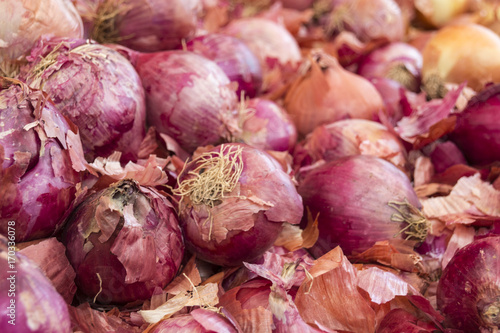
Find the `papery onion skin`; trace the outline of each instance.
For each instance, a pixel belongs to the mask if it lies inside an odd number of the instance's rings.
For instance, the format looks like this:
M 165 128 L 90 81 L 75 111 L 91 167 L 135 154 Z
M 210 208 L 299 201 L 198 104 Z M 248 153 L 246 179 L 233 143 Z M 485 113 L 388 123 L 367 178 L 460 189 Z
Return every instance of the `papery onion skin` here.
M 468 86 L 477 91 L 482 90 L 487 83 L 491 82 L 500 83 L 500 73 L 498 69 L 500 65 L 500 37 L 489 29 L 476 24 L 458 24 L 444 27 L 440 29 L 430 38 L 422 52 L 423 60 L 422 76 L 424 81 L 433 75 L 437 75 L 446 82 L 461 84 L 466 81 Z
M 298 135 L 296 128 L 290 117 L 283 108 L 276 103 L 270 100 L 258 98 L 248 100 L 245 104 L 245 109 L 239 117 L 243 118 L 241 127 L 242 131 L 240 138 L 247 144 L 263 150 L 286 151 L 291 151 L 296 144 Z
M 499 106 L 500 104 L 500 84 L 489 86 L 472 98 L 465 109 L 457 115 L 457 119 L 454 131 L 450 135 L 450 140 L 454 142 L 460 149 L 470 163 L 478 165 L 483 165 L 495 162 L 500 160 L 500 122 L 498 121 L 500 114 Z
M 135 66 L 141 78 L 146 92 L 147 112 L 147 122 L 159 131 L 173 137 L 187 152 L 193 152 L 197 147 L 212 144 L 216 144 L 229 140 L 237 129 L 236 111 L 238 106 L 236 93 L 231 89 L 228 77 L 216 63 L 200 55 L 186 51 L 166 51 L 157 53 L 145 54 L 140 54 Z
M 406 223 L 392 221 L 393 214 L 398 214 L 397 210 L 389 206 L 390 202 L 407 202 L 415 208 L 420 208 L 420 203 L 407 176 L 391 163 L 376 157 L 368 155 L 354 155 L 323 164 L 307 172 L 305 176 L 300 182 L 298 190 L 304 201 L 304 207 L 310 210 L 313 217 L 318 216 L 319 239 L 310 252 L 317 258 L 339 245 L 346 255 L 364 252 L 378 241 L 391 239 L 395 237 L 405 238 L 407 236 L 402 230 Z
M 122 55 L 108 47 L 81 39 L 56 39 L 46 40 L 42 39 L 34 48 L 29 58 L 30 64 L 22 69 L 21 76 L 31 87 L 42 88 L 49 95 L 61 112 L 77 125 L 80 131 L 87 160 L 91 161 L 98 156 L 106 157 L 115 151 L 122 151 L 122 161 L 136 160 L 140 144 L 145 135 L 145 98 L 140 79 L 134 68 Z
M 40 269 L 31 261 L 23 255 L 16 253 L 15 242 L 0 235 L 0 287 L 3 292 L 0 302 L 0 328 L 2 332 L 7 333 L 24 332 L 29 333 L 33 332 L 42 333 L 48 332 L 55 333 L 66 333 L 71 331 L 71 324 L 67 304 Z
M 261 255 L 272 246 L 282 228 L 283 221 L 293 224 L 299 223 L 302 216 L 302 201 L 290 177 L 272 157 L 263 151 L 244 144 L 232 143 L 215 147 L 189 162 L 178 179 L 177 193 L 182 195 L 179 207 L 180 224 L 183 230 L 186 246 L 191 252 L 196 253 L 197 258 L 222 266 L 236 266 L 244 261 L 250 262 Z M 240 176 L 236 180 L 234 189 L 215 200 L 207 200 L 199 203 L 193 198 L 207 186 L 214 188 L 218 183 L 199 176 L 217 169 L 213 168 L 192 171 L 204 164 L 202 160 L 221 161 L 220 155 L 229 163 L 234 161 L 235 165 L 231 170 L 241 170 Z M 205 185 L 183 185 L 197 179 L 206 181 Z M 230 175 L 236 175 L 236 171 L 231 171 Z
M 308 134 L 317 126 L 343 119 L 350 118 L 377 120 L 380 112 L 384 112 L 384 101 L 373 85 L 367 79 L 343 69 L 336 59 L 321 51 L 316 51 L 311 58 L 312 62 L 308 73 L 294 82 L 285 96 L 284 107 L 291 115 L 297 127 L 299 134 L 304 135 Z
M 89 196 L 75 209 L 68 219 L 68 224 L 61 239 L 67 248 L 67 255 L 77 274 L 76 279 L 78 290 L 78 297 L 103 304 L 121 304 L 150 298 L 155 288 L 162 288 L 174 278 L 182 260 L 184 251 L 183 239 L 173 207 L 166 198 L 151 188 L 140 186 L 132 180 L 124 180 Z
M 424 333 L 428 332 L 431 333 L 436 331 L 437 329 L 434 324 L 423 322 L 413 315 L 405 310 L 404 309 L 396 308 L 387 313 L 382 320 L 375 333 L 393 333 L 397 332 L 414 333 Z
M 404 170 L 407 162 L 406 157 L 407 153 L 400 139 L 392 133 L 383 125 L 377 122 L 363 119 L 344 119 L 329 124 L 317 126 L 295 149 L 294 154 L 294 164 L 298 167 L 302 167 L 310 165 L 322 160 L 329 162 L 347 156 L 361 154 L 373 155 L 387 160 Z
M 70 149 L 68 145 L 69 137 L 74 136 L 77 143 L 81 144 L 78 135 L 72 132 L 70 125 L 50 100 L 39 91 L 32 91 L 18 80 L 11 83 L 1 82 L 6 84 L 5 89 L 0 89 L 0 234 L 8 235 L 8 221 L 15 221 L 15 240 L 21 242 L 51 236 L 61 228 L 64 222 L 64 217 L 75 197 L 77 183 L 81 180 L 80 174 L 73 168 Z
M 465 332 L 475 333 L 490 332 L 496 332 L 500 327 L 500 318 L 498 314 L 500 307 L 500 268 L 498 259 L 500 255 L 500 236 L 493 236 L 480 239 L 458 250 L 446 267 L 439 281 L 437 291 L 437 305 L 446 318 L 445 323 L 451 328 L 461 329 Z
M 85 36 L 101 43 L 117 43 L 138 51 L 151 52 L 173 49 L 181 45 L 182 39 L 190 39 L 196 31 L 197 18 L 202 8 L 200 0 L 171 0 L 167 1 L 159 0 L 76 0 L 76 6 L 85 23 Z
M 186 50 L 200 54 L 213 61 L 225 72 L 231 82 L 237 82 L 238 86 L 236 93 L 239 98 L 243 92 L 245 97 L 252 98 L 258 95 L 262 85 L 262 70 L 258 59 L 250 50 L 247 45 L 240 40 L 234 37 L 222 34 L 214 33 L 210 33 L 192 39 L 186 43 Z
M 398 82 L 403 86 L 413 91 L 418 91 L 420 87 L 420 78 L 423 60 L 420 52 L 414 47 L 408 44 L 401 42 L 394 42 L 373 51 L 362 59 L 358 67 L 357 73 L 362 76 L 369 79 L 374 78 L 387 78 L 392 79 Z
M 83 26 L 82 21 L 71 0 L 5 0 L 0 3 L 0 22 L 4 22 L 0 27 L 0 74 L 10 76 L 9 67 L 14 65 L 30 52 L 36 41 L 43 35 L 49 35 L 55 37 L 83 38 Z
M 227 333 L 236 333 L 237 331 L 235 327 L 224 317 L 220 314 L 212 311 L 199 308 L 201 309 L 196 309 L 187 314 L 177 316 L 161 321 L 150 333 L 163 333 L 167 332 L 188 333 L 210 333 L 214 332 Z
M 430 157 L 436 173 L 440 173 L 444 171 L 453 165 L 462 164 L 466 165 L 467 162 L 463 154 L 459 149 L 453 142 L 449 141 L 444 141 L 446 142 L 438 143 L 432 151 L 429 156 Z

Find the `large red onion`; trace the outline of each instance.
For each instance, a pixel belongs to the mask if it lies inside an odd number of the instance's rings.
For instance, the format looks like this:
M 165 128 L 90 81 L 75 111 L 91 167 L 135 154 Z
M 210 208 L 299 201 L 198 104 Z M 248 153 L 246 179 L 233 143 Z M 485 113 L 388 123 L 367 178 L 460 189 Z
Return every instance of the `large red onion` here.
M 408 44 L 401 42 L 394 42 L 375 50 L 362 59 L 359 65 L 357 73 L 362 76 L 369 79 L 374 78 L 388 78 L 396 81 L 409 90 L 416 91 L 420 90 L 420 79 L 423 59 L 420 52 L 414 47 Z
M 139 77 L 131 64 L 122 55 L 108 47 L 84 40 L 74 39 L 58 39 L 46 40 L 42 39 L 33 50 L 29 58 L 30 64 L 22 70 L 21 76 L 34 88 L 41 88 L 48 94 L 60 111 L 79 127 L 87 159 L 92 160 L 98 156 L 108 156 L 116 150 L 122 152 L 122 161 L 136 160 L 140 144 L 145 134 L 145 102 L 144 93 Z
M 83 37 L 83 28 L 82 21 L 71 0 L 5 0 L 0 2 L 0 22 L 4 22 L 0 25 L 0 75 L 13 76 L 17 68 L 22 61 L 24 56 L 27 56 L 37 40 L 42 36 L 81 38 Z
M 467 106 L 457 117 L 456 125 L 454 131 L 450 134 L 450 138 L 460 149 L 470 163 L 481 165 L 492 163 L 496 161 L 500 161 L 500 122 L 498 119 L 500 113 L 498 108 L 500 104 L 500 84 L 489 86 L 475 96 L 471 98 Z
M 404 170 L 406 165 L 406 151 L 400 139 L 383 125 L 377 122 L 361 119 L 346 119 L 319 126 L 312 132 L 295 148 L 294 155 L 294 162 L 297 167 L 304 167 L 315 163 L 321 160 L 327 161 L 332 161 L 346 156 L 362 154 L 376 156 L 387 160 Z
M 310 133 L 316 126 L 348 118 L 355 118 L 373 120 L 378 119 L 378 113 L 384 110 L 384 103 L 380 95 L 372 84 L 363 77 L 345 70 L 336 59 L 321 51 L 313 51 L 310 58 L 309 70 L 292 84 L 285 97 L 284 104 L 285 108 L 291 115 L 297 127 L 299 133 L 303 135 Z
M 76 6 L 84 21 L 86 37 L 93 39 L 101 43 L 118 43 L 139 51 L 150 52 L 173 49 L 181 44 L 181 40 L 192 37 L 195 33 L 198 16 L 201 10 L 201 0 L 76 0 Z
M 262 81 L 262 70 L 258 59 L 250 50 L 247 45 L 240 40 L 234 37 L 222 34 L 214 33 L 210 33 L 195 38 L 186 43 L 186 50 L 200 54 L 213 61 L 223 70 L 228 77 L 230 81 L 238 83 L 237 96 L 240 96 L 243 92 L 245 97 L 253 98 L 260 92 Z
M 220 265 L 233 266 L 256 259 L 272 246 L 282 228 L 284 222 L 295 224 L 299 223 L 302 216 L 302 201 L 291 179 L 271 156 L 261 150 L 242 144 L 221 144 L 207 151 L 195 154 L 178 179 L 178 186 L 175 192 L 180 196 L 179 211 L 180 221 L 185 237 L 186 247 L 201 259 Z
M 47 332 L 60 333 L 66 333 L 71 331 L 71 324 L 67 304 L 51 283 L 38 267 L 26 257 L 16 252 L 14 236 L 7 239 L 0 235 L 0 288 L 2 292 L 0 299 L 0 330 L 5 333 L 15 333 L 19 332 L 28 333 L 43 333 Z
M 283 108 L 271 100 L 256 98 L 248 100 L 245 104 L 244 110 L 240 111 L 241 125 L 242 132 L 240 138 L 243 142 L 254 147 L 265 150 L 286 151 L 292 150 L 296 143 L 297 139 L 297 131 L 295 126 L 290 117 Z
M 8 221 L 15 221 L 15 237 L 18 242 L 51 236 L 62 227 L 65 215 L 75 197 L 76 185 L 80 180 L 79 171 L 84 171 L 84 166 L 78 162 L 78 151 L 81 147 L 80 139 L 49 99 L 42 92 L 32 90 L 19 81 L 0 79 L 0 234 L 8 235 Z M 81 161 L 84 155 L 80 154 Z
M 444 270 L 439 282 L 437 290 L 437 305 L 446 318 L 445 323 L 450 327 L 469 333 L 497 332 L 500 328 L 500 267 L 499 263 L 500 251 L 500 236 L 493 236 L 480 239 L 458 250 Z
M 63 242 L 67 248 L 67 255 L 76 272 L 77 295 L 86 299 L 104 304 L 121 304 L 150 298 L 156 288 L 162 288 L 173 279 L 177 272 L 183 257 L 184 247 L 180 228 L 172 206 L 166 198 L 151 188 L 140 186 L 133 180 L 123 180 L 89 196 L 73 211 L 68 220 L 68 225 L 63 234 Z
M 311 251 L 317 258 L 339 245 L 346 255 L 364 252 L 378 241 L 391 239 L 395 237 L 404 238 L 412 236 L 420 240 L 424 239 L 427 233 L 427 222 L 423 216 L 418 210 L 420 203 L 407 176 L 391 163 L 376 157 L 368 155 L 355 155 L 333 161 L 317 167 L 309 171 L 299 185 L 298 191 L 304 201 L 304 207 L 311 211 L 312 216 L 318 216 L 319 239 Z
M 167 134 L 176 140 L 185 150 L 192 152 L 199 146 L 218 143 L 230 140 L 238 130 L 236 117 L 237 109 L 237 96 L 230 86 L 230 82 L 227 76 L 216 63 L 200 55 L 186 51 L 168 51 L 150 54 L 139 54 L 135 64 L 137 70 L 142 80 L 146 93 L 148 123 L 156 128 L 159 132 Z

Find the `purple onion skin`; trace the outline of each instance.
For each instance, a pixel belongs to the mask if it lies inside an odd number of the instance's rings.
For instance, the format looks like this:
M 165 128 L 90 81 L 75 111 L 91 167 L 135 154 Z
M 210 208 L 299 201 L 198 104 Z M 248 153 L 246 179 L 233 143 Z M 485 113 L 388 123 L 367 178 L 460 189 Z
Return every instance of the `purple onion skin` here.
M 486 165 L 500 160 L 500 121 L 498 120 L 500 113 L 499 109 L 500 101 L 500 84 L 488 86 L 471 99 L 464 111 L 458 114 L 455 129 L 450 135 L 450 139 L 457 145 L 471 164 L 478 165 Z
M 367 155 L 355 155 L 329 162 L 309 171 L 300 182 L 298 190 L 303 199 L 304 207 L 310 209 L 313 217 L 319 215 L 318 219 L 319 237 L 317 242 L 311 249 L 311 253 L 317 258 L 339 245 L 347 256 L 362 252 L 373 246 L 376 242 L 404 236 L 400 233 L 403 224 L 391 221 L 391 215 L 397 212 L 387 204 L 391 201 L 402 202 L 406 199 L 413 207 L 420 208 L 420 203 L 407 176 L 393 164 L 379 158 Z
M 145 120 L 146 114 L 144 93 L 139 76 L 129 61 L 119 53 L 105 46 L 80 39 L 54 39 L 50 40 L 40 40 L 33 50 L 29 58 L 31 62 L 26 68 L 22 69 L 21 77 L 31 86 L 35 88 L 43 88 L 49 95 L 59 110 L 79 127 L 86 159 L 90 161 L 99 156 L 106 157 L 115 151 L 122 151 L 122 162 L 136 161 L 140 144 L 145 135 Z M 35 70 L 40 68 L 43 58 L 56 48 L 54 62 L 37 75 Z
M 216 63 L 200 55 L 186 51 L 167 51 L 163 52 L 139 55 L 135 65 L 141 79 L 146 92 L 147 112 L 147 121 L 159 131 L 173 137 L 187 152 L 193 152 L 197 147 L 212 144 L 217 144 L 226 140 L 231 136 L 232 131 L 237 125 L 236 120 L 237 96 L 230 86 L 230 82 L 227 76 Z
M 445 170 L 454 165 L 461 164 L 467 165 L 467 162 L 461 151 L 459 149 L 454 143 L 450 141 L 446 141 L 438 144 L 436 146 L 430 154 L 430 157 L 435 170 L 438 173 L 444 172 Z
M 233 325 L 226 318 L 219 314 L 209 310 L 201 309 L 202 308 L 194 310 L 188 314 L 181 315 L 161 321 L 150 333 L 165 333 L 169 332 L 184 333 L 211 333 L 215 332 L 220 333 L 236 333 L 237 331 Z
M 71 331 L 71 324 L 67 304 L 40 269 L 25 256 L 16 253 L 14 241 L 0 236 L 0 289 L 2 293 L 0 300 L 0 330 L 4 333 L 15 333 L 19 332 L 28 333 L 66 333 Z
M 458 329 L 468 333 L 497 332 L 500 327 L 500 318 L 498 314 L 500 307 L 500 235 L 480 239 L 458 250 L 444 270 L 437 287 L 437 306 L 446 318 L 445 323 L 448 327 Z
M 212 208 L 202 203 L 194 204 L 188 196 L 184 196 L 179 209 L 180 223 L 185 239 L 186 248 L 197 255 L 197 258 L 222 266 L 239 266 L 243 261 L 251 262 L 259 257 L 273 245 L 282 228 L 283 221 L 293 224 L 299 223 L 302 216 L 302 201 L 291 179 L 267 153 L 244 144 L 233 143 L 217 146 L 210 150 L 210 154 L 215 154 L 225 147 L 242 147 L 242 159 L 243 169 L 236 190 L 228 193 Z M 198 166 L 199 161 L 195 159 L 186 165 L 184 172 L 180 175 L 178 180 L 179 184 L 188 179 L 192 179 L 193 175 L 188 173 Z M 218 218 L 213 223 L 213 230 L 210 230 L 208 217 L 209 212 Z M 228 232 L 224 237 L 218 238 L 217 233 L 227 228 Z M 238 214 L 238 226 L 230 225 Z M 241 228 L 240 224 L 250 224 L 249 229 Z M 264 201 L 271 204 L 263 204 Z
M 152 189 L 139 186 L 133 181 L 125 180 L 91 195 L 77 207 L 68 220 L 68 225 L 64 232 L 62 241 L 66 245 L 68 257 L 77 274 L 76 281 L 79 297 L 92 301 L 97 295 L 96 302 L 103 304 L 121 304 L 150 298 L 155 288 L 163 288 L 176 274 L 184 254 L 184 247 L 181 233 L 176 216 L 170 203 L 161 195 Z M 102 281 L 102 291 L 100 292 L 100 283 L 98 273 Z
M 242 141 L 249 145 L 263 150 L 290 151 L 294 148 L 298 138 L 297 130 L 291 118 L 282 107 L 270 100 L 258 98 L 254 98 L 249 100 L 246 104 L 246 112 L 241 117 L 245 119 L 242 124 L 242 133 L 241 137 Z
M 224 72 L 228 77 L 230 81 L 238 83 L 238 87 L 236 93 L 239 98 L 243 92 L 245 97 L 252 98 L 256 97 L 260 91 L 262 84 L 262 70 L 258 59 L 243 42 L 234 37 L 222 34 L 214 33 L 210 33 L 205 35 L 199 36 L 189 41 L 186 45 L 186 50 L 199 54 L 215 62 Z
M 427 332 L 431 333 L 437 331 L 436 327 L 430 323 L 421 322 L 418 318 L 404 310 L 399 308 L 395 308 L 385 315 L 375 333 L 397 333 L 401 332 L 408 333 L 423 333 Z
M 32 240 L 51 236 L 61 228 L 64 222 L 64 216 L 67 212 L 75 196 L 76 185 L 80 180 L 80 174 L 73 169 L 66 141 L 66 136 L 70 130 L 70 126 L 52 103 L 48 100 L 41 110 L 35 111 L 38 101 L 43 100 L 41 92 L 30 91 L 26 86 L 13 84 L 8 88 L 0 91 L 0 132 L 7 135 L 0 136 L 0 212 L 0 234 L 8 235 L 8 221 L 15 221 L 15 236 L 17 242 Z M 40 123 L 28 130 L 24 129 L 25 126 L 41 119 Z M 54 135 L 53 129 L 54 125 L 57 129 Z

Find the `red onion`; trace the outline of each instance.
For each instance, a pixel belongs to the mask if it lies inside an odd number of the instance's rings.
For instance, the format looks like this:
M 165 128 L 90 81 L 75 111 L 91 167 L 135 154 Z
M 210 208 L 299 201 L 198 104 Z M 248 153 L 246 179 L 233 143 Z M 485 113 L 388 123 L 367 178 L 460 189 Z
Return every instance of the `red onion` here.
M 222 34 L 211 33 L 205 35 L 199 36 L 189 41 L 186 45 L 186 50 L 200 54 L 213 61 L 223 70 L 228 77 L 230 81 L 238 83 L 237 96 L 240 96 L 243 92 L 245 97 L 253 98 L 259 93 L 262 83 L 262 70 L 258 59 L 250 50 L 247 45 L 240 40 L 234 37 Z
M 326 2 L 326 14 L 321 21 L 327 33 L 333 33 L 345 30 L 353 32 L 362 42 L 375 41 L 384 41 L 389 42 L 400 41 L 404 36 L 405 30 L 403 18 L 401 11 L 397 3 L 393 0 L 331 0 Z
M 466 160 L 462 153 L 454 143 L 450 141 L 445 141 L 437 144 L 429 155 L 431 159 L 436 173 L 440 173 L 443 172 L 450 167 L 454 165 L 463 164 L 467 164 Z
M 76 185 L 81 179 L 77 171 L 82 171 L 86 168 L 81 162 L 83 155 L 78 153 L 81 148 L 81 140 L 48 98 L 42 92 L 29 89 L 26 85 L 16 80 L 0 79 L 0 222 L 0 234 L 8 235 L 8 221 L 15 221 L 15 237 L 18 242 L 47 237 L 53 234 L 62 227 L 65 215 L 75 197 Z
M 83 28 L 82 21 L 71 0 L 5 0 L 0 3 L 0 22 L 4 22 L 0 27 L 0 74 L 3 76 L 14 76 L 25 55 L 26 57 L 37 40 L 43 35 L 47 35 L 55 37 L 83 38 Z
M 500 247 L 500 235 L 480 239 L 458 250 L 444 270 L 437 288 L 437 305 L 446 318 L 445 322 L 449 327 L 458 329 L 468 333 L 497 332 L 500 327 L 500 269 L 499 265 Z
M 294 82 L 287 93 L 284 102 L 285 109 L 290 113 L 300 134 L 305 135 L 312 131 L 316 126 L 348 118 L 356 118 L 374 120 L 378 119 L 378 113 L 384 110 L 384 103 L 380 95 L 371 83 L 367 80 L 342 68 L 336 59 L 321 51 L 316 51 L 311 54 L 309 69 L 306 74 Z
M 224 317 L 220 314 L 209 310 L 199 308 L 192 311 L 188 314 L 176 316 L 162 321 L 155 326 L 150 332 L 155 333 L 173 332 L 180 333 L 190 333 L 194 332 L 199 333 L 210 333 L 214 332 L 221 333 L 234 333 L 238 332 L 234 326 Z
M 384 317 L 377 328 L 376 333 L 393 333 L 397 332 L 414 333 L 432 333 L 437 330 L 436 326 L 431 323 L 425 322 L 408 312 L 403 309 L 396 308 L 392 310 L 388 313 Z
M 406 162 L 406 151 L 400 139 L 392 133 L 383 125 L 377 122 L 361 119 L 346 119 L 319 126 L 304 139 L 296 148 L 294 154 L 294 163 L 298 166 L 302 167 L 310 165 L 322 160 L 329 162 L 346 156 L 362 154 L 375 156 L 385 159 L 404 170 Z
M 71 304 L 76 291 L 76 286 L 74 281 L 76 274 L 69 262 L 66 255 L 62 255 L 66 250 L 65 246 L 54 237 L 51 237 L 38 242 L 21 243 L 16 245 L 21 249 L 19 252 L 27 257 L 38 266 L 49 279 L 55 288 L 68 304 Z
M 33 332 L 42 333 L 48 332 L 61 333 L 70 332 L 71 327 L 67 304 L 48 279 L 36 265 L 24 256 L 16 252 L 14 237 L 7 239 L 0 235 L 0 288 L 2 292 L 0 299 L 0 330 L 5 333 L 24 332 L 29 333 Z
M 167 1 L 159 0 L 76 0 L 76 6 L 85 23 L 86 37 L 93 39 L 101 43 L 117 43 L 139 51 L 150 52 L 173 49 L 181 45 L 181 40 L 192 37 L 195 33 L 198 16 L 201 10 L 201 0 L 171 0 Z
M 295 146 L 297 139 L 297 131 L 290 117 L 283 108 L 271 100 L 256 98 L 248 100 L 245 104 L 245 108 L 240 116 L 242 133 L 239 138 L 247 144 L 263 150 L 290 151 Z
M 369 79 L 374 78 L 388 78 L 396 81 L 406 88 L 412 91 L 419 91 L 420 87 L 420 78 L 423 60 L 420 52 L 414 47 L 408 44 L 401 42 L 394 42 L 375 50 L 369 54 L 360 62 L 357 73 L 362 76 Z
M 150 298 L 156 288 L 163 288 L 176 275 L 183 256 L 184 247 L 180 229 L 172 206 L 165 197 L 151 188 L 140 186 L 133 180 L 123 180 L 89 196 L 73 211 L 68 220 L 68 225 L 63 234 L 63 242 L 67 248 L 67 255 L 77 274 L 76 280 L 79 296 L 103 304 L 121 304 Z
M 318 219 L 319 237 L 317 242 L 311 250 L 312 254 L 318 257 L 339 245 L 346 255 L 360 253 L 373 246 L 375 242 L 395 238 L 414 237 L 422 241 L 425 237 L 427 232 L 427 222 L 418 209 L 420 204 L 418 199 L 407 176 L 391 163 L 376 157 L 367 155 L 354 155 L 327 163 L 309 171 L 299 185 L 298 191 L 304 201 L 304 207 L 311 210 L 312 216 L 319 214 Z
M 22 75 L 30 86 L 43 89 L 48 94 L 60 111 L 79 127 L 87 159 L 92 160 L 98 156 L 108 156 L 116 150 L 122 151 L 122 161 L 136 160 L 140 144 L 145 134 L 145 100 L 139 77 L 131 64 L 117 52 L 105 46 L 83 40 L 59 39 L 45 40 L 41 39 L 28 59 L 31 63 L 23 70 Z
M 246 145 L 233 143 L 220 145 L 204 152 L 199 152 L 193 156 L 193 160 L 186 164 L 185 171 L 178 177 L 178 186 L 175 191 L 180 197 L 179 214 L 187 248 L 196 254 L 198 258 L 220 265 L 233 266 L 256 259 L 272 246 L 282 228 L 283 221 L 293 224 L 299 223 L 302 216 L 302 201 L 291 179 L 271 156 L 264 152 Z
M 450 134 L 450 138 L 460 149 L 470 163 L 481 165 L 492 163 L 500 160 L 500 123 L 498 120 L 498 105 L 500 105 L 500 84 L 489 86 L 472 98 L 465 109 L 461 113 L 457 115 L 457 121 L 454 131 Z
M 135 66 L 141 78 L 146 92 L 147 112 L 148 123 L 155 126 L 158 131 L 174 138 L 185 150 L 192 152 L 199 146 L 214 144 L 231 139 L 238 130 L 236 117 L 237 105 L 237 96 L 231 88 L 229 79 L 219 66 L 214 62 L 193 52 L 181 51 L 168 51 L 159 53 L 145 54 L 139 54 Z

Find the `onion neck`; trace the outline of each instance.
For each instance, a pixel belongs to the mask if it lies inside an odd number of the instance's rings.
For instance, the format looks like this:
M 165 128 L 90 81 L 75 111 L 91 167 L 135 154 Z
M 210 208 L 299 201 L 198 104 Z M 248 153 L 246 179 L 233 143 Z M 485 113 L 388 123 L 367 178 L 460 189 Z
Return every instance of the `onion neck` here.
M 391 221 L 398 223 L 404 223 L 408 224 L 396 235 L 403 233 L 407 235 L 406 239 L 416 239 L 419 241 L 424 241 L 426 237 L 428 232 L 429 224 L 427 220 L 420 210 L 411 204 L 405 199 L 403 202 L 391 201 L 387 204 L 392 208 L 396 210 L 396 213 L 393 213 L 391 217 Z
M 430 74 L 426 76 L 423 80 L 422 85 L 422 89 L 427 95 L 431 99 L 442 99 L 446 95 L 448 91 L 444 84 L 444 80 L 439 74 L 435 73 L 436 74 Z
M 500 328 L 500 298 L 495 299 L 497 300 L 491 302 L 482 300 L 478 302 L 478 311 L 480 315 L 487 327 L 494 328 Z

